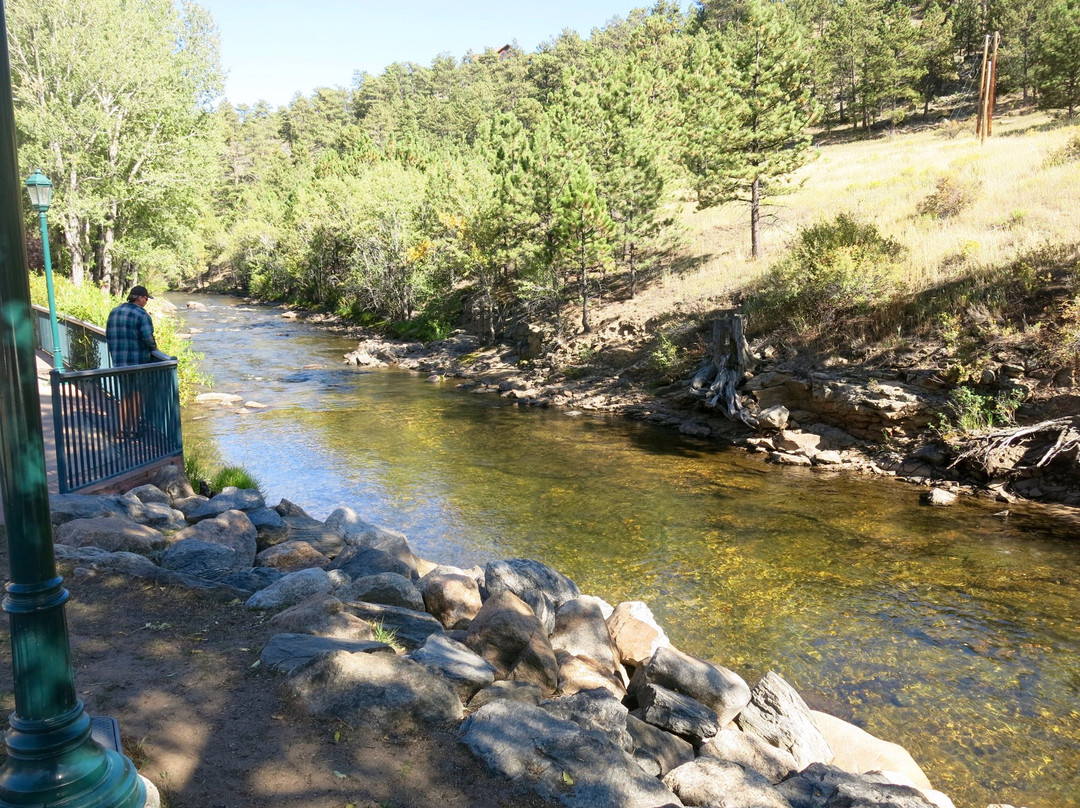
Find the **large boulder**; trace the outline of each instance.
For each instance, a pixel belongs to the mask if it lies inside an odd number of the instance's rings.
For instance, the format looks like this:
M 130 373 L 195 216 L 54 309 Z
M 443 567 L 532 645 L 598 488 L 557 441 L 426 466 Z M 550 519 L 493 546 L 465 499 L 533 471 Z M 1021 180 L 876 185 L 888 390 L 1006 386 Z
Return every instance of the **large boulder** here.
M 376 575 L 388 572 L 400 575 L 410 580 L 419 579 L 415 558 L 406 560 L 392 553 L 373 548 L 349 546 L 344 548 L 335 558 L 330 568 L 340 570 L 354 579 Z
M 245 512 L 257 530 L 257 540 L 259 551 L 287 540 L 289 536 L 289 527 L 281 516 L 273 508 L 265 507 Z
M 357 578 L 335 593 L 338 598 L 348 601 L 356 601 L 400 607 L 419 612 L 425 611 L 424 601 L 419 589 L 407 578 L 394 572 L 386 572 Z
M 195 493 L 184 471 L 179 465 L 169 464 L 159 469 L 153 481 L 153 485 L 160 490 L 172 501 L 183 498 L 193 496 Z
M 721 730 L 714 736 L 703 743 L 700 753 L 739 764 L 746 769 L 755 771 L 764 776 L 769 782 L 776 784 L 799 769 L 792 754 L 788 751 L 771 745 L 757 735 L 729 727 Z
M 276 614 L 270 621 L 270 625 L 283 633 L 308 634 L 321 637 L 350 640 L 374 640 L 374 632 L 372 626 L 366 621 L 347 612 L 339 599 L 329 594 L 318 593 Z
M 254 566 L 257 549 L 257 532 L 246 514 L 238 510 L 227 510 L 216 516 L 205 519 L 175 534 L 171 539 L 175 542 L 191 539 L 221 545 L 234 551 L 238 560 L 234 568 L 250 567 Z
M 576 723 L 584 729 L 597 732 L 605 736 L 611 743 L 627 752 L 632 752 L 634 745 L 633 740 L 627 729 L 628 710 L 619 700 L 603 689 L 583 691 L 571 696 L 543 701 L 540 706 L 556 717 Z
M 654 777 L 643 771 L 629 754 L 611 742 L 602 734 L 582 729 L 579 724 L 553 716 L 539 706 L 507 700 L 499 700 L 485 705 L 470 716 L 462 726 L 461 737 L 466 746 L 493 771 L 509 779 L 529 783 L 542 798 L 559 802 L 568 808 L 657 808 L 683 804 Z
M 296 604 L 315 594 L 328 594 L 333 590 L 333 584 L 330 577 L 325 570 L 314 568 L 290 573 L 264 589 L 254 593 L 244 604 L 250 608 L 269 610 L 280 610 Z
M 815 763 L 780 783 L 776 788 L 792 808 L 935 808 L 934 804 L 916 788 L 889 783 L 884 775 L 876 773 L 864 774 L 852 774 L 835 767 L 819 763 Z
M 689 697 L 655 684 L 645 684 L 637 692 L 639 707 L 636 713 L 643 721 L 689 739 L 696 744 L 715 735 L 719 728 L 715 712 L 699 702 Z
M 527 559 L 489 561 L 485 568 L 485 581 L 489 596 L 505 593 L 512 593 L 530 605 L 548 633 L 552 630 L 555 611 L 565 602 L 581 595 L 580 591 L 574 582 L 561 573 L 538 561 Z
M 477 581 L 463 572 L 454 572 L 437 570 L 424 576 L 419 583 L 425 607 L 446 629 L 459 628 L 466 628 L 483 606 Z
M 321 553 L 308 543 L 300 541 L 286 541 L 263 549 L 256 555 L 255 563 L 260 566 L 273 567 L 287 573 L 310 568 L 326 568 L 331 563 L 330 559 Z
M 740 676 L 726 668 L 689 655 L 669 646 L 660 646 L 647 663 L 636 669 L 629 690 L 634 693 L 645 684 L 658 684 L 692 698 L 708 707 L 716 713 L 721 728 L 733 720 L 750 702 L 750 688 Z
M 346 601 L 344 606 L 347 611 L 388 632 L 392 631 L 397 642 L 408 651 L 415 650 L 424 644 L 430 636 L 443 633 L 443 628 L 439 622 L 426 613 L 401 607 L 352 601 Z
M 558 664 L 544 628 L 530 607 L 513 593 L 505 591 L 489 598 L 470 625 L 464 642 L 496 668 L 497 678 L 533 682 L 547 695 L 553 694 L 558 686 Z
M 599 669 L 615 674 L 621 672 L 621 665 L 604 616 L 599 601 L 590 597 L 578 597 L 565 602 L 556 611 L 553 631 L 550 637 L 551 645 L 556 652 L 561 650 L 573 656 L 594 661 Z
M 652 657 L 658 648 L 671 645 L 663 630 L 656 622 L 649 607 L 642 601 L 629 601 L 618 604 L 607 620 L 608 629 L 623 664 L 636 667 Z
M 323 523 L 307 515 L 288 515 L 282 514 L 282 519 L 285 524 L 290 539 L 307 542 L 320 552 L 333 559 L 346 548 L 345 542 L 338 532 L 329 528 Z
M 678 736 L 646 722 L 631 714 L 627 714 L 626 728 L 632 740 L 635 757 L 640 753 L 645 753 L 652 760 L 656 762 L 656 776 L 662 776 L 671 770 L 694 759 L 696 755 L 692 744 Z
M 57 526 L 76 519 L 116 516 L 128 518 L 128 508 L 119 496 L 103 496 L 72 494 L 52 494 L 49 499 L 51 525 Z
M 791 752 L 800 770 L 814 762 L 829 763 L 833 760 L 833 751 L 816 725 L 809 709 L 799 694 L 777 673 L 769 671 L 752 690 L 750 704 L 736 717 L 736 722 L 742 730 L 756 734 L 772 745 Z
M 478 691 L 494 683 L 495 668 L 466 646 L 442 635 L 435 634 L 428 637 L 422 646 L 410 654 L 410 658 L 449 682 L 455 689 L 462 701 L 467 703 Z
M 154 550 L 164 547 L 166 543 L 165 537 L 158 531 L 146 525 L 142 525 L 120 516 L 99 517 L 74 519 L 60 525 L 56 530 L 56 542 L 73 547 L 93 546 L 109 552 L 127 551 L 145 555 Z
M 250 565 L 239 559 L 235 551 L 227 546 L 191 538 L 181 540 L 172 544 L 161 560 L 161 568 L 213 581 L 220 581 L 232 572 L 248 568 Z
M 453 688 L 445 681 L 410 659 L 390 654 L 358 654 L 339 651 L 319 655 L 293 672 L 286 682 L 286 690 L 313 715 L 343 720 L 353 725 L 372 724 L 402 730 L 425 724 L 441 725 L 459 721 L 463 715 L 462 704 Z
M 896 744 L 882 740 L 856 726 L 836 717 L 817 711 L 811 711 L 812 719 L 835 754 L 831 764 L 853 774 L 872 772 L 897 772 L 921 790 L 933 789 L 931 783 L 921 768 L 904 748 Z
M 75 574 L 99 572 L 118 574 L 144 579 L 161 586 L 176 586 L 195 590 L 203 597 L 220 602 L 229 602 L 248 597 L 249 592 L 231 585 L 163 568 L 141 555 L 127 552 L 110 553 L 94 547 L 73 548 L 57 543 L 53 548 L 57 559 L 67 561 L 76 565 Z
M 221 515 L 227 511 L 235 510 L 240 511 L 253 511 L 266 507 L 265 501 L 261 493 L 256 489 L 239 489 L 229 485 L 219 493 L 186 514 L 188 521 L 195 522 Z
M 616 698 L 621 700 L 627 694 L 623 678 L 605 666 L 590 658 L 572 655 L 563 649 L 555 652 L 558 668 L 558 691 L 561 695 L 568 696 L 584 691 L 603 689 Z
M 254 568 L 244 569 L 233 572 L 221 579 L 221 583 L 230 585 L 245 590 L 249 593 L 248 597 L 255 592 L 265 588 L 276 582 L 285 575 L 282 571 L 266 567 L 256 567 Z
M 386 644 L 372 640 L 355 640 L 324 637 L 301 633 L 280 633 L 272 637 L 260 654 L 260 663 L 269 668 L 286 674 L 291 673 L 314 658 L 322 654 L 343 652 L 350 654 L 394 654 L 393 649 Z
M 503 699 L 536 705 L 540 704 L 544 697 L 539 687 L 531 683 L 525 682 L 515 682 L 507 680 L 497 680 L 477 692 L 468 703 L 469 708 L 474 712 L 489 703 Z
M 332 512 L 327 518 L 325 524 L 327 528 L 339 533 L 348 546 L 369 547 L 390 552 L 405 550 L 411 552 L 407 537 L 403 533 L 371 524 L 360 518 L 352 508 L 342 507 Z
M 668 772 L 663 778 L 663 783 L 679 796 L 685 806 L 752 806 L 756 808 L 791 808 L 784 796 L 766 779 L 756 772 L 745 769 L 738 764 L 703 755 Z

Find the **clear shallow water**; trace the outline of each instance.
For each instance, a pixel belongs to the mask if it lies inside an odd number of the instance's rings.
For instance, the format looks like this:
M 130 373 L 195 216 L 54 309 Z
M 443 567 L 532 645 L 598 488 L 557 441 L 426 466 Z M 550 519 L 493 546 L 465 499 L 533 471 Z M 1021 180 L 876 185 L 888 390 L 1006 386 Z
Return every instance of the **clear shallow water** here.
M 630 422 L 515 408 L 495 396 L 471 394 L 400 371 L 365 371 L 343 365 L 341 357 L 356 344 L 228 298 L 199 296 L 208 312 L 182 311 L 218 391 L 238 393 L 271 406 L 242 416 L 228 410 L 189 407 L 184 436 L 258 476 L 272 503 L 287 497 L 321 519 L 343 503 L 373 522 L 404 531 L 420 556 L 463 566 L 502 557 L 535 557 L 569 574 L 584 590 L 611 600 L 644 599 L 678 647 L 733 668 L 751 683 L 774 668 L 821 707 L 907 748 L 959 808 L 978 808 L 999 801 L 1030 808 L 1080 808 L 1080 543 L 1068 529 L 998 518 L 979 505 L 933 510 L 917 506 L 918 490 L 895 482 L 827 475 L 808 470 L 767 467 L 756 458 Z

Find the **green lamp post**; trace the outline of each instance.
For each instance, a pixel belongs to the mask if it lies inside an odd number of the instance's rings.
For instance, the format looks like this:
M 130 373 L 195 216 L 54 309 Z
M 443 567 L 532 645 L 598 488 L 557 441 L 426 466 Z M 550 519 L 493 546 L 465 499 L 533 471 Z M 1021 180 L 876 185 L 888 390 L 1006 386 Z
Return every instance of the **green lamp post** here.
M 0 489 L 6 512 L 10 573 L 2 608 L 9 615 L 15 705 L 4 740 L 7 754 L 0 768 L 0 806 L 74 808 L 139 808 L 146 803 L 146 790 L 130 760 L 117 752 L 103 747 L 92 738 L 92 722 L 76 695 L 64 605 L 69 597 L 56 570 L 52 540 L 39 398 L 33 354 L 34 345 L 26 254 L 22 222 L 13 102 L 4 3 L 0 0 Z
M 59 332 L 56 308 L 46 213 L 50 207 L 52 195 L 52 183 L 44 173 L 38 168 L 25 182 L 32 206 L 38 211 L 41 233 L 53 348 L 53 365 L 56 370 L 63 370 L 62 351 L 59 339 Z

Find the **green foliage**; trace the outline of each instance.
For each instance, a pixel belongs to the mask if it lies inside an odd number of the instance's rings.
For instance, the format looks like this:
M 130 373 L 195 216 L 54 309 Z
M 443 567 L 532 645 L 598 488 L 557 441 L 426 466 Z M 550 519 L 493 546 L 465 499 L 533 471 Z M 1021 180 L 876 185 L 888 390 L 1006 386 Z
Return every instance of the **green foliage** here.
M 262 487 L 256 478 L 243 468 L 235 466 L 225 466 L 218 470 L 209 481 L 210 487 L 215 491 L 220 491 L 227 487 L 231 486 L 241 489 L 251 489 L 258 490 Z
M 651 353 L 650 358 L 653 369 L 665 377 L 673 376 L 682 369 L 684 363 L 681 358 L 681 352 L 679 347 L 665 332 L 660 332 L 657 336 L 654 349 Z
M 746 305 L 755 329 L 792 327 L 800 331 L 829 328 L 843 316 L 864 314 L 889 300 L 898 290 L 897 260 L 904 248 L 894 240 L 882 236 L 874 225 L 860 222 L 846 214 L 840 214 L 834 220 L 819 223 L 800 230 L 788 254 L 770 269 L 748 299 Z
M 1080 0 L 1055 0 L 1047 7 L 1046 22 L 1036 48 L 1035 84 L 1039 92 L 1039 107 L 1050 109 L 1065 109 L 1071 119 L 1080 103 Z
M 382 620 L 371 623 L 373 631 L 374 640 L 389 645 L 396 653 L 405 650 L 397 638 L 397 629 L 393 628 L 386 628 Z
M 941 219 L 954 217 L 974 203 L 981 188 L 981 182 L 974 178 L 960 176 L 951 172 L 939 178 L 934 191 L 921 201 L 916 209 L 919 214 Z
M 947 414 L 942 416 L 938 430 L 945 434 L 957 431 L 963 434 L 969 434 L 1000 426 L 1014 423 L 1015 410 L 1024 402 L 1024 393 L 1018 390 L 1002 391 L 994 395 L 986 395 L 978 393 L 968 387 L 960 386 L 950 392 Z
M 1065 145 L 1048 156 L 1045 163 L 1049 166 L 1061 166 L 1070 164 L 1080 162 L 1080 133 L 1072 136 Z
M 196 491 L 199 491 L 200 483 L 205 482 L 214 492 L 219 492 L 230 485 L 240 489 L 263 490 L 257 479 L 243 468 L 236 466 L 220 466 L 199 448 L 185 447 L 184 460 L 184 469 L 186 477 Z

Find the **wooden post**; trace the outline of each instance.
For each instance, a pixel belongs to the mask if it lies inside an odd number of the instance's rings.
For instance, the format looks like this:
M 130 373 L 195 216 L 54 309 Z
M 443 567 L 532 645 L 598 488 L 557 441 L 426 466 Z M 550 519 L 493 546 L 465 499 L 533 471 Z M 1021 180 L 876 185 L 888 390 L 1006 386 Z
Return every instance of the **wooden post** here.
M 977 129 L 976 133 L 981 142 L 985 139 L 984 124 L 985 99 L 987 83 L 987 61 L 990 39 L 988 35 L 984 38 L 984 49 L 983 53 L 980 77 L 980 86 L 977 119 Z
M 992 133 L 992 126 L 996 96 L 996 78 L 998 50 L 1000 39 L 1000 33 L 995 31 L 993 42 L 991 65 L 989 73 L 990 77 L 988 85 L 987 118 L 986 133 L 988 137 Z

